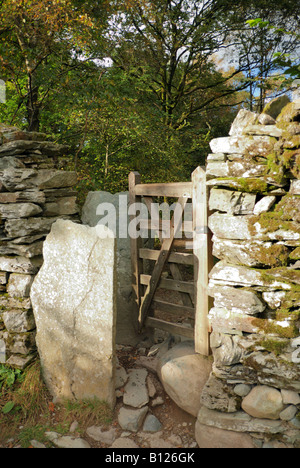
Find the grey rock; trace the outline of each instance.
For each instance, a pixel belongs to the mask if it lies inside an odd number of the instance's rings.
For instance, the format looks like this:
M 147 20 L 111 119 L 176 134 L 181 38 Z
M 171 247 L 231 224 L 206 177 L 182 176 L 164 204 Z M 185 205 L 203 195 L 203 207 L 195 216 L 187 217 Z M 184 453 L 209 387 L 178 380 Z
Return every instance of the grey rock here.
M 156 398 L 152 400 L 151 406 L 154 407 L 159 406 L 164 404 L 164 401 L 162 397 L 159 396 L 157 397 Z
M 295 418 L 295 417 L 298 412 L 298 410 L 296 406 L 291 405 L 286 408 L 280 413 L 280 419 L 284 421 L 289 421 Z
M 234 387 L 229 385 L 224 381 L 217 379 L 215 376 L 211 375 L 208 381 L 204 387 L 201 396 L 201 404 L 208 408 L 212 410 L 219 411 L 227 413 L 234 413 L 240 409 L 240 399 L 234 392 Z
M 15 273 L 31 274 L 35 274 L 38 270 L 42 263 L 42 259 L 39 257 L 37 257 L 30 259 L 23 257 L 18 256 L 14 257 L 2 256 L 0 258 L 0 270 L 3 271 Z
M 292 180 L 291 182 L 290 193 L 294 195 L 300 195 L 300 180 Z
M 258 241 L 260 240 L 246 241 L 224 239 L 214 236 L 213 239 L 213 255 L 219 259 L 224 260 L 232 264 L 241 264 L 250 267 L 265 267 L 266 265 L 270 267 L 281 266 L 287 262 L 289 257 L 290 251 L 284 244 L 277 244 L 276 249 L 277 259 L 272 254 L 272 250 L 275 244 L 271 242 Z
M 76 438 L 72 436 L 60 436 L 58 433 L 54 432 L 45 432 L 45 436 L 57 447 L 59 448 L 78 449 L 83 449 L 91 448 L 90 444 L 86 441 L 80 438 Z
M 254 123 L 258 117 L 258 114 L 252 112 L 244 109 L 241 109 L 239 112 L 232 125 L 229 134 L 231 136 L 238 136 L 243 134 L 245 129 L 246 128 L 250 125 Z
M 16 273 L 12 273 L 10 276 L 8 284 L 7 291 L 10 297 L 15 297 L 20 298 L 29 297 L 30 293 L 30 290 L 34 279 L 34 275 L 25 275 Z
M 245 133 L 251 135 L 266 135 L 278 138 L 282 137 L 284 131 L 275 125 L 250 125 L 245 129 Z
M 31 243 L 33 244 L 24 245 L 20 245 L 13 242 L 18 239 L 13 239 L 10 241 L 3 241 L 0 245 L 0 255 L 16 255 L 20 257 L 31 258 L 35 257 L 42 256 L 43 242 L 41 241 Z
M 38 449 L 42 449 L 46 448 L 46 446 L 38 441 L 33 439 L 33 440 L 30 441 L 30 445 L 34 448 Z
M 209 208 L 211 211 L 215 210 L 232 214 L 240 215 L 243 214 L 252 214 L 255 206 L 256 199 L 256 195 L 244 193 L 222 189 L 217 189 L 213 188 L 210 193 L 209 204 Z
M 245 412 L 251 416 L 256 418 L 276 420 L 279 419 L 280 415 L 284 408 L 282 397 L 280 391 L 272 387 L 264 386 L 258 386 L 253 388 L 249 394 L 245 397 L 242 403 L 242 407 Z
M 220 333 L 213 331 L 211 338 L 211 344 L 214 357 L 214 364 L 217 366 L 228 366 L 238 364 L 241 360 L 245 352 L 240 345 L 240 340 L 238 335 L 229 335 Z
M 200 449 L 229 449 L 236 448 L 240 449 L 242 448 L 251 449 L 256 448 L 253 443 L 251 436 L 247 434 L 217 428 L 202 424 L 197 421 L 195 428 L 195 437 L 197 441 L 198 445 Z
M 247 364 L 248 370 L 253 369 L 256 371 L 257 380 L 261 385 L 270 386 L 280 389 L 290 390 L 300 394 L 300 368 L 299 364 L 293 362 L 292 355 L 285 354 L 284 358 L 275 360 L 273 355 L 259 352 L 255 352 L 251 354 L 251 359 L 247 359 Z
M 48 234 L 50 230 L 52 225 L 57 219 L 57 217 L 51 218 L 44 217 L 42 218 L 36 218 L 14 219 L 8 219 L 5 223 L 5 231 L 7 234 L 7 238 L 12 239 L 10 238 L 24 237 L 29 236 L 35 234 L 39 234 L 43 235 Z
M 286 282 L 281 282 L 280 279 L 284 279 L 284 269 L 278 269 L 278 273 L 274 273 L 274 281 L 267 281 L 260 270 L 240 265 L 234 265 L 230 264 L 225 261 L 220 261 L 212 269 L 209 276 L 212 280 L 217 280 L 229 286 L 237 286 L 241 285 L 250 286 L 264 286 L 269 288 L 270 290 L 275 289 L 283 289 L 288 290 L 292 288 Z
M 125 386 L 123 400 L 124 404 L 136 408 L 140 408 L 146 405 L 149 401 L 149 397 L 146 383 L 146 379 L 148 374 L 146 369 L 130 369 L 128 372 L 129 376 L 129 380 Z
M 174 441 L 169 439 L 165 440 L 164 441 L 163 435 L 164 435 L 162 431 L 161 432 L 151 433 L 141 432 L 137 435 L 143 440 L 143 446 L 145 442 L 151 447 L 149 448 L 162 449 L 166 449 L 175 448 Z
M 110 448 L 113 449 L 130 449 L 139 448 L 139 446 L 132 440 L 126 437 L 123 437 L 116 439 L 113 443 Z
M 110 428 L 109 430 L 105 430 L 100 426 L 92 426 L 88 428 L 86 432 L 88 436 L 94 440 L 102 443 L 107 445 L 111 445 L 116 440 L 117 436 L 117 430 L 114 428 Z
M 146 415 L 148 411 L 148 406 L 138 409 L 134 409 L 130 408 L 122 407 L 121 408 L 118 415 L 118 421 L 122 429 L 126 431 L 137 432 L 142 425 Z
M 286 404 L 299 405 L 300 403 L 300 396 L 298 393 L 291 391 L 283 389 L 282 388 L 281 392 L 283 400 L 283 403 Z
M 270 210 L 275 203 L 276 201 L 276 197 L 274 196 L 268 196 L 264 197 L 258 202 L 256 204 L 253 211 L 254 215 L 259 215 Z
M 121 366 L 117 366 L 116 371 L 116 383 L 115 388 L 117 389 L 121 388 L 125 385 L 128 380 L 129 377 L 125 369 Z
M 26 309 L 31 309 L 31 302 L 29 297 L 22 298 L 20 297 L 11 297 L 7 294 L 3 294 L 5 295 L 0 295 L 0 305 L 3 310 L 9 311 L 13 309 L 20 309 L 24 311 Z
M 259 115 L 258 119 L 258 123 L 262 125 L 274 125 L 276 124 L 276 120 L 268 114 L 263 113 Z
M 152 380 L 151 376 L 148 375 L 147 378 L 147 386 L 149 397 L 152 398 L 156 395 L 156 387 Z
M 7 192 L 0 193 L 0 202 L 1 204 L 10 203 L 18 203 L 33 202 L 37 204 L 41 204 L 45 203 L 46 197 L 44 192 L 37 190 L 27 190 L 29 191 Z
M 265 107 L 263 111 L 263 113 L 269 115 L 273 118 L 276 119 L 279 115 L 284 107 L 288 104 L 290 103 L 290 98 L 289 100 L 288 96 L 284 95 L 276 98 L 270 101 Z
M 55 188 L 70 187 L 75 186 L 77 182 L 77 176 L 76 172 L 61 171 L 53 170 L 18 169 L 11 168 L 1 171 L 0 172 L 1 180 L 5 188 L 9 191 L 19 191 L 31 189 L 39 189 L 39 190 Z
M 11 167 L 12 168 L 25 168 L 25 166 L 20 160 L 15 157 L 11 157 L 2 157 L 0 160 L 0 170 L 3 170 Z
M 36 352 L 36 345 L 35 338 L 36 334 L 35 330 L 29 332 L 23 333 L 14 333 L 10 334 L 9 341 L 6 348 L 9 353 L 16 354 L 25 355 L 29 355 Z
M 11 355 L 8 360 L 7 359 L 5 365 L 15 368 L 23 370 L 24 369 L 36 359 L 36 353 L 35 353 L 28 355 L 24 356 L 16 354 L 17 355 Z
M 238 154 L 242 155 L 248 152 L 249 154 L 255 156 L 255 155 L 267 156 L 271 152 L 274 147 L 275 142 L 272 139 L 272 137 L 263 135 L 259 136 L 246 136 L 246 135 L 241 138 L 239 136 L 235 136 L 223 137 L 214 139 L 210 142 L 210 146 L 213 153 Z
M 61 198 L 56 200 L 55 202 L 47 203 L 45 204 L 44 209 L 43 216 L 49 216 L 51 217 L 65 215 L 71 215 L 75 214 L 79 212 L 79 209 L 77 205 L 77 198 L 75 197 L 64 197 L 66 198 Z
M 253 216 L 234 216 L 226 214 L 214 213 L 209 218 L 209 227 L 216 236 L 220 238 L 234 240 L 251 240 L 249 239 L 258 240 L 300 240 L 300 233 L 298 227 L 298 223 L 291 221 L 285 222 L 282 228 L 280 228 L 276 231 L 268 231 L 267 228 L 262 228 L 258 220 L 254 225 Z
M 22 154 L 27 151 L 32 152 L 30 151 L 40 150 L 44 154 L 51 156 L 56 156 L 64 154 L 68 149 L 66 146 L 57 144 L 51 142 L 45 141 L 44 142 L 25 140 L 17 140 L 2 144 L 0 147 L 0 156 L 2 155 L 11 156 L 18 155 Z
M 254 418 L 250 417 L 247 413 L 240 411 L 233 413 L 224 413 L 208 409 L 203 406 L 200 410 L 198 416 L 197 421 L 202 424 L 216 428 L 243 433 L 254 432 L 252 433 L 281 434 L 287 431 L 286 424 L 279 420 L 274 420 Z
M 154 415 L 150 414 L 148 416 L 147 414 L 145 421 L 144 420 L 143 431 L 146 432 L 150 432 L 152 433 L 160 431 L 162 429 L 162 425 L 160 422 Z
M 261 177 L 265 175 L 266 169 L 265 165 L 261 164 L 253 164 L 245 159 L 241 158 L 236 158 L 232 161 L 227 161 L 222 163 L 215 161 L 208 161 L 206 169 L 206 173 L 207 179 L 211 179 L 217 177 L 250 178 Z
M 231 308 L 234 312 L 238 312 L 245 313 L 251 315 L 255 315 L 263 312 L 266 308 L 266 306 L 255 291 L 251 291 L 239 289 L 223 286 L 212 285 L 209 289 L 209 293 L 214 299 L 214 306 L 217 307 Z
M 250 385 L 242 384 L 238 384 L 234 389 L 234 393 L 241 397 L 246 397 L 250 392 L 252 388 Z
M 214 161 L 225 162 L 227 158 L 225 154 L 223 153 L 212 153 L 207 156 L 207 161 Z
M 8 332 L 13 333 L 25 333 L 31 330 L 35 329 L 35 322 L 33 312 L 29 310 L 24 311 L 20 310 L 11 310 L 8 312 L 3 312 L 2 317 L 6 328 Z
M 249 223 L 251 216 L 234 216 L 225 214 L 215 213 L 209 217 L 209 227 L 213 233 L 219 238 L 234 240 L 250 240 L 252 237 L 249 227 Z
M 14 218 L 25 218 L 38 215 L 38 214 L 42 213 L 43 209 L 39 206 L 32 203 L 16 203 L 12 204 L 0 204 L 0 214 L 1 218 L 5 218 L 9 219 Z

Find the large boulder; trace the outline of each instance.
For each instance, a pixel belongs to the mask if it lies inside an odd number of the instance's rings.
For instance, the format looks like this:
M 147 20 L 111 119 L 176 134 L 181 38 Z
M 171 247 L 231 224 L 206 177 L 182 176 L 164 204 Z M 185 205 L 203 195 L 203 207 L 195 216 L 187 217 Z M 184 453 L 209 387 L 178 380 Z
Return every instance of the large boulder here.
M 157 372 L 166 392 L 175 403 L 186 412 L 196 417 L 201 406 L 200 399 L 202 391 L 210 375 L 212 368 L 212 363 L 210 359 L 204 356 L 195 353 L 193 341 L 184 341 L 175 346 L 160 358 L 158 365 Z
M 250 435 L 242 433 L 220 429 L 215 427 L 211 427 L 202 424 L 197 420 L 195 427 L 195 437 L 200 449 L 223 449 L 242 448 L 251 449 L 256 448 L 253 443 Z
M 106 402 L 113 406 L 115 401 L 115 239 L 111 237 L 103 238 L 98 228 L 92 228 L 76 224 L 70 221 L 58 220 L 54 225 L 44 244 L 44 263 L 33 284 L 31 291 L 31 297 L 37 329 L 37 344 L 46 383 L 53 396 L 57 399 L 80 399 L 97 398 Z

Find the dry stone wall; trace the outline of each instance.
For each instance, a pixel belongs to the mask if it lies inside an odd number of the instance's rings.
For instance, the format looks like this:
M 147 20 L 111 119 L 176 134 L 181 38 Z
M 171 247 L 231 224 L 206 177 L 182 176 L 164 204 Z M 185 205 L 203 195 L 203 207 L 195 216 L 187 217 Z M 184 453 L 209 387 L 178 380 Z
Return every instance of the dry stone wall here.
M 30 297 L 30 291 L 34 278 L 43 262 L 42 252 L 44 239 L 49 232 L 53 223 L 59 218 L 77 220 L 78 208 L 76 202 L 77 192 L 73 189 L 77 182 L 77 173 L 57 170 L 56 165 L 58 157 L 66 152 L 66 147 L 47 141 L 46 135 L 32 132 L 24 132 L 15 127 L 0 126 L 0 361 L 12 366 L 23 368 L 36 356 L 35 324 Z
M 205 436 L 214 428 L 224 446 L 267 447 L 271 446 L 300 447 L 300 211 L 300 101 L 290 102 L 286 96 L 270 102 L 261 116 L 241 109 L 232 127 L 229 137 L 216 139 L 211 142 L 212 154 L 208 156 L 207 174 L 210 191 L 209 207 L 211 212 L 209 226 L 213 234 L 213 253 L 218 260 L 210 274 L 209 293 L 214 299 L 214 307 L 210 310 L 209 318 L 212 329 L 211 344 L 214 359 L 213 370 L 201 396 L 202 408 L 199 412 L 196 431 L 199 445 L 206 446 Z

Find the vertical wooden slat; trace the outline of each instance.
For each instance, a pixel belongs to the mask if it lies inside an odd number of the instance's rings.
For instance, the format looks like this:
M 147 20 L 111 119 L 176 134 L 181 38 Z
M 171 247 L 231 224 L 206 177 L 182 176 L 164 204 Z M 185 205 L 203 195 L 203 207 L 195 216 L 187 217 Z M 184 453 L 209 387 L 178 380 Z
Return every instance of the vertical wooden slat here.
M 140 282 L 140 276 L 143 272 L 143 262 L 139 255 L 139 251 L 142 246 L 142 240 L 140 237 L 136 239 L 131 237 L 131 253 L 132 275 L 132 281 L 133 291 L 135 296 L 136 312 L 136 326 L 138 329 L 138 319 L 139 309 L 141 304 L 141 300 L 143 293 L 143 287 Z M 135 195 L 135 187 L 141 183 L 141 175 L 137 172 L 131 172 L 129 175 L 129 199 L 130 205 L 141 202 L 141 197 Z M 130 216 L 130 221 L 134 220 L 134 215 Z
M 211 305 L 211 301 L 208 295 L 208 276 L 213 263 L 211 236 L 208 226 L 207 191 L 206 182 L 206 172 L 199 166 L 192 175 L 193 189 L 193 216 L 194 238 L 194 247 L 193 247 L 195 263 L 194 267 L 195 283 L 195 308 L 196 312 L 195 321 L 195 351 L 203 355 L 209 356 L 210 352 L 209 331 L 208 315 Z

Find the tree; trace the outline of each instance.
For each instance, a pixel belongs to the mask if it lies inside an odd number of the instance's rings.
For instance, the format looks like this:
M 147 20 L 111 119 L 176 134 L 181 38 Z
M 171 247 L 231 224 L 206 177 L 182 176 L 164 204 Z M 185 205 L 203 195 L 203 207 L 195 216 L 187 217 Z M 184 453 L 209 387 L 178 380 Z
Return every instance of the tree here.
M 0 4 L 0 53 L 1 75 L 13 83 L 19 98 L 16 113 L 24 105 L 26 109 L 26 117 L 28 129 L 32 131 L 38 131 L 40 126 L 40 116 L 41 110 L 49 98 L 57 95 L 62 82 L 70 70 L 84 65 L 85 61 L 90 60 L 95 57 L 95 49 L 90 53 L 89 41 L 93 42 L 95 30 L 99 29 L 99 21 L 90 15 L 90 2 L 83 2 L 68 0 L 57 0 L 53 1 L 41 0 L 3 0 Z
M 234 56 L 237 63 L 245 63 L 247 69 L 246 73 L 250 81 L 249 92 L 250 90 L 249 105 L 251 110 L 257 110 L 261 112 L 264 107 L 267 94 L 274 92 L 278 94 L 285 91 L 284 87 L 287 83 L 281 79 L 284 69 L 285 58 L 299 55 L 299 37 L 298 33 L 300 24 L 300 4 L 291 0 L 283 0 L 279 2 L 272 0 L 241 0 L 237 13 L 237 19 L 241 25 L 240 29 L 233 33 L 236 38 L 236 52 Z M 271 24 L 276 26 L 270 28 Z
M 111 56 L 116 66 L 120 67 L 125 71 L 131 73 L 140 89 L 147 93 L 155 106 L 159 108 L 164 122 L 167 127 L 177 129 L 182 128 L 191 116 L 209 107 L 212 103 L 247 87 L 245 82 L 241 83 L 234 89 L 226 85 L 232 78 L 240 73 L 241 69 L 233 71 L 231 75 L 224 76 L 216 71 L 212 58 L 213 54 L 230 45 L 227 42 L 231 28 L 228 12 L 229 3 L 225 1 L 211 0 L 200 2 L 196 0 L 168 0 L 156 1 L 133 0 L 128 8 L 120 8 L 120 14 L 115 23 L 116 27 L 113 35 Z

